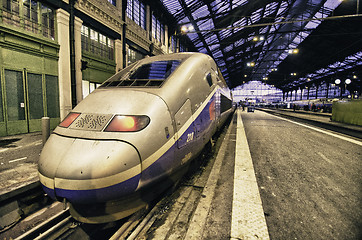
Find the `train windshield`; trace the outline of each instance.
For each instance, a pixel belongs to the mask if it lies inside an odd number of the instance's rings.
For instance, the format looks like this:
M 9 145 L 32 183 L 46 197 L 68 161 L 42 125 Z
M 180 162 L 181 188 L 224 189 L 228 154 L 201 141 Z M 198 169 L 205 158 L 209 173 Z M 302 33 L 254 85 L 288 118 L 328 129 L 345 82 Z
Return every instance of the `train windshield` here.
M 161 87 L 167 78 L 173 73 L 176 68 L 180 65 L 181 61 L 177 60 L 170 60 L 168 61 L 157 61 L 140 65 L 127 74 L 122 74 L 117 77 L 114 77 L 105 82 L 102 87 L 108 87 L 112 86 L 121 87 Z

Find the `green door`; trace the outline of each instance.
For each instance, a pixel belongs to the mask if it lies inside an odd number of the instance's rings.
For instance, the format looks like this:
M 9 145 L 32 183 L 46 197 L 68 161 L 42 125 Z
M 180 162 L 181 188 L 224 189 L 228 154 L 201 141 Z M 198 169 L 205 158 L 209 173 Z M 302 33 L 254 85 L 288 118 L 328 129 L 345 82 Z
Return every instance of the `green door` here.
M 24 76 L 23 71 L 9 70 L 5 70 L 5 92 L 6 114 L 6 125 L 7 135 L 12 135 L 17 134 L 24 133 L 28 132 L 28 122 L 26 116 L 26 104 L 24 94 L 25 96 L 24 85 Z
M 43 91 L 42 82 L 42 74 L 27 73 L 26 76 L 28 100 L 28 105 L 27 103 L 28 109 L 28 116 L 29 126 L 29 132 L 32 132 L 41 131 L 41 118 L 46 115 L 44 115 Z
M 57 76 L 29 72 L 25 69 L 22 71 L 4 69 L 4 82 L 0 81 L 0 136 L 12 135 L 32 132 L 41 131 L 41 119 L 44 115 L 50 117 L 51 129 L 55 128 L 59 122 L 59 107 L 58 80 Z M 4 96 L 2 98 L 2 92 Z

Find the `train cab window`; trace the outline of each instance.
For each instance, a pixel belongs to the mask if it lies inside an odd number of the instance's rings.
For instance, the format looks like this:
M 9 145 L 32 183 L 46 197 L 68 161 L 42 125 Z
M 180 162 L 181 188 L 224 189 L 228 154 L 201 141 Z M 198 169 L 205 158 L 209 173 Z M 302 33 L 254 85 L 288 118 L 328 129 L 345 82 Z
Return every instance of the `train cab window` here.
M 149 80 L 156 79 L 167 79 L 180 63 L 179 61 L 158 61 L 154 62 L 142 65 L 131 74 L 129 78 L 132 79 L 151 79 Z
M 206 77 L 206 79 L 210 87 L 213 85 L 211 73 L 208 73 Z
M 141 65 L 131 70 L 128 70 L 128 74 L 124 73 L 119 75 L 118 77 L 109 79 L 106 84 L 103 84 L 103 87 L 113 87 L 111 86 L 118 87 L 161 87 L 166 79 L 170 76 L 181 63 L 179 60 L 171 60 L 169 61 L 157 61 Z

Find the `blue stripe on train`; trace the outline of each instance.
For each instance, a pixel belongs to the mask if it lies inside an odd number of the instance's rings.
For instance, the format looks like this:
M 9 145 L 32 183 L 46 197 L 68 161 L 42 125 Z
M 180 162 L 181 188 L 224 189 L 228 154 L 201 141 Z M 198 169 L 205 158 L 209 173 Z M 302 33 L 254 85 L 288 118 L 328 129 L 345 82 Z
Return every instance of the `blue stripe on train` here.
M 157 179 L 161 176 L 165 176 L 166 173 L 179 167 L 183 164 L 182 159 L 191 149 L 186 145 L 190 144 L 194 144 L 197 139 L 196 138 L 204 131 L 209 131 L 209 127 L 211 126 L 212 122 L 214 116 L 210 116 L 209 109 L 211 104 L 214 104 L 214 96 L 205 107 L 196 119 L 170 149 L 164 154 L 156 161 L 146 169 L 142 170 L 142 179 L 143 183 L 147 183 L 155 179 Z M 191 133 L 195 133 L 191 136 L 193 137 L 192 141 L 189 137 Z
M 86 204 L 84 203 L 105 202 L 111 200 L 117 199 L 128 195 L 134 193 L 137 188 L 140 178 L 139 174 L 125 181 L 115 185 L 103 188 L 86 190 L 71 190 L 65 189 L 55 188 L 55 191 L 44 186 L 43 187 L 44 190 L 50 197 L 55 198 L 55 196 L 58 198 L 66 198 L 70 202 L 75 203 L 79 203 Z
M 43 186 L 44 191 L 55 200 L 55 195 L 59 198 L 64 198 L 73 203 L 85 203 L 104 202 L 120 198 L 126 196 L 135 192 L 138 186 L 140 178 L 140 174 L 125 181 L 115 185 L 104 188 L 87 190 L 69 190 L 57 188 L 55 190 Z M 148 181 L 159 177 L 169 170 L 174 169 L 179 165 L 180 167 L 181 159 L 176 159 L 174 154 L 177 150 L 177 141 L 171 148 L 149 167 L 142 172 L 142 181 Z M 214 95 L 209 102 L 195 120 L 178 140 L 186 138 L 189 133 L 196 131 L 195 139 L 200 132 L 207 130 L 211 125 L 214 116 L 210 116 L 210 106 L 213 102 L 215 97 Z

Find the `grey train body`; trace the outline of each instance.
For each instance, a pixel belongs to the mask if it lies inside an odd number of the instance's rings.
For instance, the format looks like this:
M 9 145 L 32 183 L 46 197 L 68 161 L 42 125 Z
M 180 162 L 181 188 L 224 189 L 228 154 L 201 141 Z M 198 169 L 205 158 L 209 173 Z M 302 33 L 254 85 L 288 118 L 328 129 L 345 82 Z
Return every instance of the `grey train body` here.
M 171 184 L 179 179 L 189 162 L 196 157 L 233 110 L 231 94 L 218 68 L 212 58 L 202 53 L 178 53 L 145 58 L 115 74 L 76 106 L 51 135 L 44 147 L 39 160 L 39 172 L 40 180 L 46 193 L 53 198 L 61 201 L 65 200 L 70 203 L 70 211 L 74 218 L 83 222 L 95 223 L 111 221 L 122 218 L 131 214 L 147 204 L 159 192 L 158 187 L 165 183 Z

